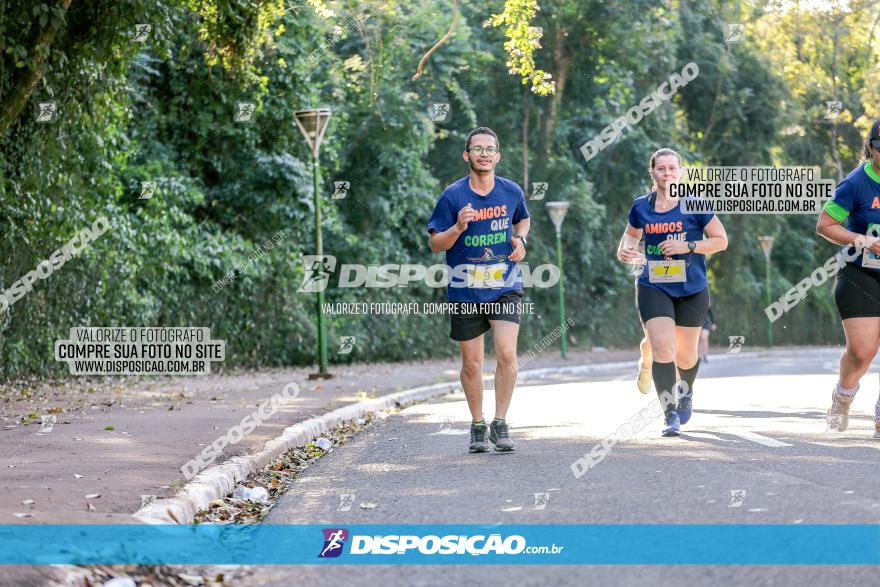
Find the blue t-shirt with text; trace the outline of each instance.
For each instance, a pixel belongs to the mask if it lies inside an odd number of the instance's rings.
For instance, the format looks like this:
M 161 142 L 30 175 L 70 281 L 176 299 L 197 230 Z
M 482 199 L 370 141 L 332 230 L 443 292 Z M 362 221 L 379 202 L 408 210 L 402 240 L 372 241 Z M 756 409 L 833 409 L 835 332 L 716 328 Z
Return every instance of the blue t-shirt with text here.
M 470 203 L 476 215 L 451 248 L 446 251 L 446 263 L 451 268 L 447 299 L 451 302 L 494 302 L 505 293 L 522 290 L 521 273 L 516 263 L 507 258 L 513 251 L 511 240 L 513 233 L 513 226 L 529 216 L 523 191 L 515 182 L 496 176 L 493 189 L 483 197 L 470 188 L 468 175 L 447 187 L 438 200 L 428 223 L 429 233 L 446 231 L 457 222 L 459 211 Z
M 689 253 L 665 257 L 659 249 L 660 243 L 667 240 L 695 241 L 703 239 L 705 226 L 715 217 L 714 213 L 686 214 L 682 212 L 680 203 L 666 211 L 656 211 L 652 203 L 657 194 L 653 192 L 635 199 L 629 213 L 629 223 L 632 227 L 643 230 L 646 262 L 638 279 L 640 285 L 659 289 L 671 296 L 682 297 L 697 293 L 707 288 L 708 284 L 706 272 L 705 255 L 696 253 Z M 649 261 L 670 260 L 685 260 L 685 272 L 686 280 L 682 282 L 649 282 Z
M 871 229 L 874 236 L 880 236 L 880 176 L 874 170 L 870 162 L 866 162 L 851 172 L 837 187 L 833 199 L 825 205 L 824 209 L 827 214 L 839 222 L 844 223 L 849 230 L 858 234 L 868 234 Z M 874 261 L 873 266 L 864 268 L 874 271 L 880 271 L 880 267 L 875 266 L 880 262 L 876 254 L 868 253 Z M 864 256 L 858 253 L 850 263 L 864 267 Z M 855 254 L 855 248 L 848 245 L 841 250 L 850 258 Z

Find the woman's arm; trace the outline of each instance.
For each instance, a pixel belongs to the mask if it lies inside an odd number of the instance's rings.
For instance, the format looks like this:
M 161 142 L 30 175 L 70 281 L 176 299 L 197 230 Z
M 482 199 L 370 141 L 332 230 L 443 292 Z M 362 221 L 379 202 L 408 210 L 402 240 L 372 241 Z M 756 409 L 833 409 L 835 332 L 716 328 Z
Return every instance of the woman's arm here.
M 725 250 L 728 245 L 728 239 L 724 227 L 716 215 L 704 228 L 704 234 L 708 237 L 701 240 L 693 241 L 697 244 L 693 252 L 701 254 L 710 254 Z M 681 254 L 686 254 L 690 252 L 687 242 L 676 240 L 668 240 L 660 243 L 661 252 L 665 255 L 669 256 Z
M 624 263 L 632 263 L 636 260 L 643 256 L 637 251 L 638 244 L 641 239 L 642 233 L 642 229 L 638 229 L 628 224 L 620 241 L 617 252 L 617 259 Z
M 839 245 L 855 245 L 861 248 L 868 248 L 872 253 L 880 254 L 880 244 L 877 237 L 863 235 L 853 232 L 842 226 L 842 222 L 834 219 L 823 210 L 820 214 L 816 228 L 816 233 L 832 243 Z
M 728 246 L 728 238 L 725 230 L 717 215 L 704 227 L 704 233 L 708 238 L 696 241 L 695 253 L 710 254 L 726 250 Z
M 818 219 L 816 227 L 816 233 L 832 243 L 839 245 L 846 245 L 853 244 L 858 236 L 862 236 L 843 227 L 841 222 L 834 219 L 823 210 Z

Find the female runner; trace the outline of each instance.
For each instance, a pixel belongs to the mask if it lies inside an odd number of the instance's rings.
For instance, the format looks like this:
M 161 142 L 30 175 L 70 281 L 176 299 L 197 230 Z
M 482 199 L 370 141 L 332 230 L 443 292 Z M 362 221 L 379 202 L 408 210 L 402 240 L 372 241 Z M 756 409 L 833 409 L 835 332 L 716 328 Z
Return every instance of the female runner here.
M 646 331 L 653 355 L 652 376 L 665 416 L 665 425 L 661 436 L 679 436 L 681 425 L 690 419 L 692 412 L 692 395 L 699 364 L 697 349 L 700 334 L 709 304 L 709 294 L 704 255 L 726 250 L 727 235 L 719 219 L 713 213 L 683 214 L 678 198 L 669 197 L 669 185 L 680 180 L 682 158 L 672 149 L 660 149 L 651 156 L 648 170 L 654 182 L 652 192 L 636 199 L 631 208 L 624 236 L 637 241 L 644 234 L 646 243 L 645 264 L 638 281 L 638 310 Z M 635 263 L 639 255 L 635 249 L 624 245 L 626 239 L 622 239 L 617 258 L 624 263 Z M 675 402 L 676 369 L 682 382 L 682 392 Z
M 849 262 L 838 273 L 834 292 L 846 339 L 846 348 L 840 360 L 839 379 L 832 394 L 832 404 L 827 413 L 827 422 L 829 429 L 842 432 L 847 429 L 849 409 L 858 389 L 861 377 L 867 372 L 880 344 L 880 249 L 880 242 L 871 243 L 866 235 L 877 236 L 880 232 L 880 117 L 873 123 L 863 146 L 864 163 L 851 172 L 837 187 L 834 198 L 825 205 L 817 223 L 817 233 L 833 243 L 841 245 L 855 245 L 863 249 L 853 262 Z M 875 406 L 875 438 L 880 438 L 880 399 Z

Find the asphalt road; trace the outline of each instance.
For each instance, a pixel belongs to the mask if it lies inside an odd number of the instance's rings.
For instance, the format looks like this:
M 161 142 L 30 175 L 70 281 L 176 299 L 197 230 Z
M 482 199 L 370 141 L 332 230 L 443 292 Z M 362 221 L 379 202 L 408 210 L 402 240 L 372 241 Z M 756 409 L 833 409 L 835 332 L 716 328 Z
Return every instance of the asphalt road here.
M 880 524 L 880 440 L 873 440 L 873 414 L 878 395 L 877 371 L 867 374 L 852 409 L 850 429 L 843 433 L 826 432 L 824 416 L 835 380 L 839 350 L 828 349 L 720 356 L 703 367 L 694 390 L 695 414 L 680 438 L 660 438 L 661 418 L 657 418 L 614 447 L 604 460 L 576 479 L 570 465 L 656 398 L 636 391 L 633 366 L 610 369 L 590 377 L 563 376 L 518 385 L 508 418 L 517 448 L 515 454 L 468 454 L 468 418 L 463 393 L 410 408 L 379 423 L 309 468 L 272 512 L 266 523 L 342 525 L 368 524 Z M 488 581 L 514 585 L 638 585 L 686 582 L 690 585 L 877 585 L 877 566 L 839 566 L 603 565 L 599 566 L 347 565 L 343 566 L 256 567 L 248 585 L 332 584 L 347 585 L 444 585 Z M 494 415 L 491 390 L 485 395 L 485 417 Z M 352 508 L 343 512 L 342 495 L 354 495 Z M 359 506 L 368 501 L 376 505 L 369 510 Z M 547 501 L 534 494 L 549 494 Z

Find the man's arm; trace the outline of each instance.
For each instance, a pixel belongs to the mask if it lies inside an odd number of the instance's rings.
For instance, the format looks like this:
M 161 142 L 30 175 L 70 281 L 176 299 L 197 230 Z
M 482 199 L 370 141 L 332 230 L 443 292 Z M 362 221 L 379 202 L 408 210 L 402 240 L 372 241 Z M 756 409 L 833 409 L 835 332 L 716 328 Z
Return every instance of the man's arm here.
M 456 223 L 446 230 L 441 232 L 433 231 L 429 240 L 429 245 L 433 253 L 449 250 L 455 243 L 460 235 L 467 230 L 469 222 L 473 220 L 475 216 L 475 211 L 469 202 L 465 207 L 460 210 L 458 214 Z
M 434 232 L 431 234 L 429 242 L 431 251 L 435 253 L 445 251 L 451 248 L 456 242 L 462 231 L 459 229 L 457 223 L 445 231 L 441 232 Z
M 530 229 L 530 217 L 522 219 L 518 224 L 513 225 L 514 231 L 514 236 L 520 236 L 527 237 Z
M 513 249 L 512 253 L 508 257 L 509 260 L 517 262 L 523 259 L 527 253 L 521 239 L 517 238 L 517 236 L 527 237 L 530 227 L 530 218 L 526 217 L 516 224 L 513 225 L 513 235 L 511 241 Z

